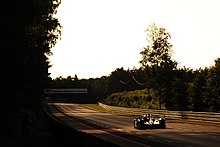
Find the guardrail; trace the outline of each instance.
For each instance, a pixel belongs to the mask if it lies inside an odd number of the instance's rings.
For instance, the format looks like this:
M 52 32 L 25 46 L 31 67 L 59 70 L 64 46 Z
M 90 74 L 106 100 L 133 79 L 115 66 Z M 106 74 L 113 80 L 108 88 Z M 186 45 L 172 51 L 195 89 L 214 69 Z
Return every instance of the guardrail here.
M 147 109 L 133 108 L 119 107 L 106 105 L 99 102 L 98 105 L 108 110 L 120 112 L 132 115 L 141 115 L 150 113 L 155 115 L 164 116 L 165 116 L 166 119 L 186 119 L 192 121 L 194 121 L 207 122 L 220 124 L 220 113 L 206 112 L 201 112 L 183 111 L 178 111 L 160 110 Z

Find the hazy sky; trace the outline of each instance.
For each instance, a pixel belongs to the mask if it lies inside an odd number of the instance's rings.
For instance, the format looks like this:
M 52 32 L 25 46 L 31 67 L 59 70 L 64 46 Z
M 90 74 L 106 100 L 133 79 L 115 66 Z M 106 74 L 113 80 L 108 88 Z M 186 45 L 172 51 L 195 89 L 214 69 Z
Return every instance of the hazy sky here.
M 213 64 L 214 60 L 220 56 L 220 0 L 63 0 L 58 9 L 57 16 L 62 26 L 62 38 L 52 50 L 53 54 L 50 58 L 52 66 L 49 70 L 53 79 L 59 76 L 65 77 L 77 75 L 80 78 L 94 78 L 108 75 L 117 68 L 124 67 L 124 69 L 136 67 L 140 66 L 139 62 L 141 59 L 140 53 L 147 44 L 145 31 L 150 23 L 154 22 L 158 26 L 164 27 L 172 35 L 170 41 L 173 46 L 173 59 L 179 62 L 179 65 L 189 67 L 195 69 L 201 67 L 208 67 Z

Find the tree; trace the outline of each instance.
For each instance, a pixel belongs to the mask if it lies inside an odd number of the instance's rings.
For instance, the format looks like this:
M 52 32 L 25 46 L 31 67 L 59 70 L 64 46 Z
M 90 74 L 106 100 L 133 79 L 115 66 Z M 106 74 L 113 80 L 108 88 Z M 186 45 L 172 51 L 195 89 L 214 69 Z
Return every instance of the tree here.
M 208 99 L 207 103 L 209 107 L 209 111 L 220 111 L 220 58 L 219 58 L 215 60 L 215 65 L 211 67 L 208 73 L 207 80 L 207 86 L 208 90 L 206 96 Z
M 187 91 L 189 86 L 189 84 L 192 80 L 193 78 L 193 74 L 192 69 L 191 69 L 184 67 L 185 68 L 180 68 L 177 70 L 175 70 L 174 78 L 172 82 L 172 88 L 171 86 L 172 92 L 172 96 L 169 100 L 170 104 L 169 105 L 169 109 L 172 110 L 176 110 L 183 111 L 188 110 L 188 101 L 187 97 L 188 95 Z
M 51 49 L 55 44 L 60 35 L 60 25 L 57 19 L 53 17 L 56 12 L 56 8 L 60 5 L 60 0 L 22 0 L 20 1 L 2 1 L 0 8 L 0 27 L 2 28 L 1 35 L 1 42 L 0 47 L 2 55 L 0 64 L 2 81 L 3 87 L 0 92 L 2 94 L 8 93 L 7 98 L 1 96 L 1 97 L 5 103 L 19 104 L 31 107 L 37 103 L 41 99 L 39 98 L 43 91 L 43 89 L 48 83 L 49 77 L 48 68 L 50 67 L 48 59 L 48 55 L 52 55 Z
M 129 88 L 126 86 L 130 85 L 130 78 L 131 77 L 129 71 L 124 70 L 124 69 L 122 66 L 121 68 L 117 68 L 115 71 L 111 72 L 111 73 L 108 79 L 108 85 L 109 89 L 108 93 L 109 95 L 116 92 L 121 92 L 126 90 Z M 129 84 L 127 84 L 125 83 L 129 83 Z
M 139 62 L 141 63 L 143 68 L 147 67 L 148 66 L 152 67 L 155 66 L 163 66 L 168 63 L 172 61 L 171 59 L 172 51 L 171 49 L 172 47 L 171 43 L 169 43 L 168 39 L 172 37 L 171 36 L 168 32 L 166 32 L 165 28 L 159 27 L 156 26 L 155 23 L 151 23 L 153 24 L 150 24 L 147 30 L 146 29 L 147 35 L 146 39 L 148 43 L 146 48 L 145 46 L 144 49 L 144 50 L 139 53 L 142 55 L 142 60 Z
M 172 54 L 172 46 L 170 42 L 169 43 L 169 38 L 171 38 L 171 36 L 168 32 L 167 33 L 165 28 L 156 26 L 153 22 L 152 25 L 151 23 L 146 31 L 147 33 L 147 37 L 146 39 L 148 44 L 147 45 L 140 53 L 142 55 L 142 59 L 140 62 L 142 66 L 140 66 L 144 69 L 151 69 L 151 80 L 153 88 L 157 89 L 160 95 L 160 100 L 159 98 L 160 103 L 160 107 L 161 109 L 161 104 L 163 101 L 166 105 L 166 102 L 170 100 L 171 94 L 170 90 L 171 92 L 170 86 L 171 88 L 171 82 L 173 78 L 174 73 L 174 69 L 176 69 L 177 63 L 177 62 L 172 60 L 171 58 Z

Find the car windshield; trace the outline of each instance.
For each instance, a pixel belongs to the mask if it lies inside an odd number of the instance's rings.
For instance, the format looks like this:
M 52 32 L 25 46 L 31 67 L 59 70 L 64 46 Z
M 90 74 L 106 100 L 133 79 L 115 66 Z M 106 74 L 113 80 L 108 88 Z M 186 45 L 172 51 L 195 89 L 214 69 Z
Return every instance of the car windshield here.
M 161 117 L 154 115 L 150 117 L 153 119 L 157 119 Z

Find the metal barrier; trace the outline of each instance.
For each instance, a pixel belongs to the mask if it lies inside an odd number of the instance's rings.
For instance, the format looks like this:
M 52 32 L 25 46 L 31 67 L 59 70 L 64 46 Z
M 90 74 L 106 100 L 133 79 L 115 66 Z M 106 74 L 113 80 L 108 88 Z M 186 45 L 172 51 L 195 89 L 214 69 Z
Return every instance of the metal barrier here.
M 165 114 L 166 119 L 186 119 L 192 121 L 207 122 L 220 124 L 220 113 L 206 112 L 201 112 L 183 111 L 178 111 L 160 110 L 147 109 L 133 108 L 119 107 L 106 105 L 99 102 L 98 105 L 108 110 L 113 111 L 120 112 L 132 115 L 141 115 L 149 113 L 151 113 L 155 115 L 164 116 Z

